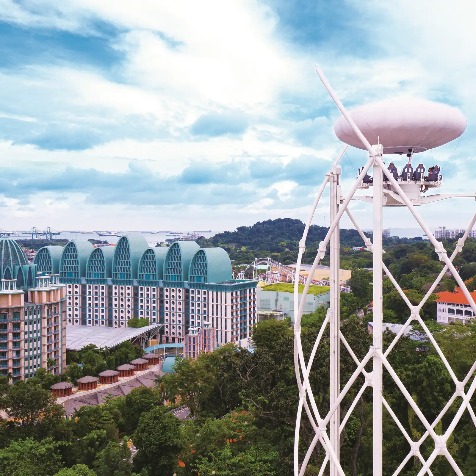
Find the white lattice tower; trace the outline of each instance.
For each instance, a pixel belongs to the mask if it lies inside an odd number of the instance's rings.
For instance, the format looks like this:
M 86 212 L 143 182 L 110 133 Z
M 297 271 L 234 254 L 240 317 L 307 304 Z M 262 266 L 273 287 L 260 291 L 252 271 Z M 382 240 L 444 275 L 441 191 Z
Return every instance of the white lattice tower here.
M 329 170 L 316 195 L 299 247 L 296 273 L 299 274 L 307 236 L 315 212 L 326 188 L 330 189 L 330 209 L 331 222 L 327 234 L 319 246 L 300 300 L 297 280 L 294 289 L 295 301 L 294 358 L 299 395 L 295 432 L 294 465 L 294 476 L 303 476 L 314 453 L 319 445 L 325 454 L 319 474 L 344 475 L 340 460 L 340 436 L 361 397 L 368 388 L 372 391 L 373 452 L 372 457 L 373 476 L 382 476 L 383 458 L 382 430 L 383 412 L 386 411 L 408 443 L 408 453 L 392 474 L 401 474 L 410 459 L 415 457 L 422 463 L 418 475 L 432 474 L 431 465 L 439 455 L 445 457 L 457 475 L 463 474 L 447 447 L 448 440 L 465 412 L 469 412 L 472 423 L 476 428 L 476 416 L 469 401 L 476 390 L 475 362 L 466 376 L 459 379 L 420 315 L 420 311 L 447 272 L 451 273 L 476 315 L 475 302 L 453 264 L 453 260 L 461 250 L 476 221 L 476 213 L 458 242 L 454 251 L 449 257 L 442 243 L 437 240 L 418 212 L 416 206 L 446 198 L 476 195 L 437 195 L 421 197 L 419 184 L 417 193 L 414 185 L 396 179 L 386 167 L 382 159 L 385 143 L 370 144 L 339 100 L 319 68 L 317 73 L 355 135 L 370 155 L 346 196 L 342 196 L 340 186 L 340 161 L 346 150 L 346 145 Z M 344 213 L 348 216 L 367 248 L 373 255 L 373 341 L 365 356 L 359 359 L 340 330 L 339 287 L 339 224 Z M 442 269 L 419 304 L 413 305 L 382 260 L 382 218 L 385 205 L 405 206 L 429 239 L 442 263 Z M 454 392 L 433 422 L 427 419 L 412 397 L 412 389 L 406 388 L 389 361 L 390 354 L 412 323 L 419 324 L 447 370 L 454 386 Z M 306 296 L 316 268 L 325 255 L 328 245 L 330 249 L 331 287 L 330 306 L 307 361 L 304 354 L 301 337 L 301 321 Z M 382 282 L 385 274 L 408 307 L 408 318 L 387 348 L 383 348 L 383 295 Z M 320 371 L 314 359 L 324 334 L 329 328 L 330 348 L 329 388 L 330 404 L 326 411 L 319 410 L 309 379 L 310 373 Z M 384 397 L 382 383 L 384 373 L 388 374 L 426 431 L 417 440 L 412 437 Z M 366 237 L 348 206 L 371 169 L 373 173 L 373 196 L 366 199 L 372 203 L 373 215 L 373 243 Z M 340 350 L 348 352 L 355 364 L 355 369 L 348 381 L 340 382 Z M 304 418 L 308 420 L 315 435 L 304 454 L 300 457 L 300 432 Z M 345 414 L 340 415 L 341 403 L 358 380 L 363 381 L 353 400 Z M 455 405 L 456 409 L 443 434 L 437 434 L 436 427 Z M 428 439 L 433 440 L 434 450 L 425 458 L 420 450 Z M 372 363 L 372 371 L 365 370 Z

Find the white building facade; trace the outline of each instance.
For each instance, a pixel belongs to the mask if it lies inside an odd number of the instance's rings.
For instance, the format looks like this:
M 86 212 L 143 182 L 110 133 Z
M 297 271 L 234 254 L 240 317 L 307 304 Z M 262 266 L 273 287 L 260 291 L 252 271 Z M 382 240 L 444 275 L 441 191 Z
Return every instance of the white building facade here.
M 138 233 L 120 237 L 116 247 L 95 247 L 89 242 L 69 242 L 65 247 L 51 246 L 40 249 L 35 258 L 35 263 L 41 272 L 57 268 L 61 282 L 67 285 L 67 302 L 66 315 L 68 324 L 119 328 L 126 327 L 130 318 L 145 318 L 152 324 L 162 324 L 161 343 L 183 343 L 190 329 L 199 329 L 206 324 L 215 332 L 213 343 L 218 346 L 233 342 L 245 347 L 249 344 L 252 327 L 257 323 L 256 298 L 256 282 L 248 280 L 233 280 L 229 255 L 221 248 L 201 248 L 194 241 L 178 241 L 167 247 L 150 248 L 144 238 Z
M 449 324 L 455 322 L 463 323 L 464 324 L 469 320 L 474 319 L 475 315 L 466 297 L 460 288 L 456 288 L 455 292 L 447 291 L 438 293 L 436 301 L 437 305 L 437 322 L 441 324 Z M 476 302 L 476 290 L 470 293 L 472 297 Z

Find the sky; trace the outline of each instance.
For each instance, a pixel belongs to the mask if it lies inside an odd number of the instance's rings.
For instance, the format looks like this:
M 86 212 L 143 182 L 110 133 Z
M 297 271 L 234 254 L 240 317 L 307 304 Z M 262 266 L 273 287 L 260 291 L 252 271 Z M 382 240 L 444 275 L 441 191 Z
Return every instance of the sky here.
M 389 3 L 375 0 L 173 0 L 108 0 L 0 0 L 0 230 L 46 229 L 61 230 L 229 230 L 273 218 L 307 219 L 317 189 L 342 146 L 332 130 L 339 113 L 315 72 L 318 63 L 346 108 L 406 94 L 459 107 L 469 124 L 462 138 L 420 156 L 427 164 L 441 163 L 444 182 L 442 193 L 474 193 L 475 175 L 468 171 L 476 165 L 474 141 L 476 126 L 476 53 L 474 31 L 476 4 L 471 0 L 395 0 Z M 419 212 L 431 227 L 465 228 L 474 212 L 474 199 L 464 198 L 421 207 Z M 366 159 L 365 152 L 349 148 L 342 160 L 342 189 L 345 194 Z M 385 210 L 384 227 L 413 228 L 417 225 L 405 209 Z M 360 226 L 370 228 L 372 213 L 366 204 L 357 201 L 351 205 Z M 326 226 L 330 219 L 325 198 L 313 223 Z

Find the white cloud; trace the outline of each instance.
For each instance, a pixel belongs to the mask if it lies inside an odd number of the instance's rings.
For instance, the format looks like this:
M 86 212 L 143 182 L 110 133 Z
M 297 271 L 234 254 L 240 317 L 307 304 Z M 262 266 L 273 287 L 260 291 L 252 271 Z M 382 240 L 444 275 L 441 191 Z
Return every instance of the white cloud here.
M 26 34 L 39 26 L 42 32 L 52 29 L 102 37 L 119 53 L 111 68 L 96 64 L 80 64 L 51 50 L 48 65 L 34 60 L 0 73 L 1 120 L 22 123 L 11 127 L 16 137 L 4 135 L 0 147 L 7 168 L 21 167 L 34 173 L 48 168 L 56 172 L 68 166 L 102 172 L 126 173 L 132 166 L 145 166 L 165 179 L 179 175 L 189 164 L 235 162 L 245 168 L 257 162 L 280 166 L 306 155 L 329 163 L 340 148 L 332 132 L 332 122 L 339 114 L 314 72 L 314 63 L 318 61 L 345 105 L 350 106 L 394 95 L 409 94 L 461 104 L 469 120 L 468 134 L 476 129 L 476 98 L 473 84 L 476 73 L 476 54 L 471 50 L 474 2 L 433 0 L 384 2 L 373 0 L 352 2 L 362 34 L 371 46 L 368 51 L 356 53 L 349 37 L 350 47 L 338 55 L 332 44 L 325 43 L 304 49 L 286 37 L 274 11 L 257 0 L 219 0 L 159 2 L 152 0 L 131 1 L 77 0 L 56 3 L 49 0 L 27 0 L 20 2 L 0 0 L 0 20 L 21 24 Z M 64 197 L 53 191 L 26 205 L 8 197 L 3 201 L 16 219 L 32 220 L 43 213 L 47 222 L 72 223 L 72 213 L 115 229 L 114 220 L 128 220 L 133 228 L 141 228 L 141 224 L 177 218 L 171 207 L 159 207 L 141 212 L 116 205 L 96 206 L 93 215 L 79 192 Z M 250 205 L 214 207 L 213 219 L 230 225 L 269 217 L 305 215 L 300 204 L 278 209 L 280 199 L 288 206 L 302 190 L 296 182 L 283 180 L 263 188 Z M 189 128 L 204 114 L 234 110 L 245 116 L 248 127 L 242 136 L 192 137 Z M 52 130 L 58 134 L 80 132 L 92 140 L 81 150 L 48 150 L 32 144 L 52 135 Z M 467 164 L 474 160 L 470 141 L 464 137 L 452 160 Z M 195 220 L 211 220 L 209 211 L 190 205 L 185 212 Z M 463 171 L 446 181 L 445 187 L 460 191 L 466 178 Z M 442 161 L 453 152 L 453 144 L 430 156 Z M 446 210 L 451 219 L 457 214 L 443 201 L 434 226 Z M 357 168 L 360 164 L 355 153 L 348 153 L 355 163 L 345 160 L 344 167 Z M 113 35 L 101 28 L 106 24 L 112 27 Z M 251 184 L 239 184 L 245 191 Z

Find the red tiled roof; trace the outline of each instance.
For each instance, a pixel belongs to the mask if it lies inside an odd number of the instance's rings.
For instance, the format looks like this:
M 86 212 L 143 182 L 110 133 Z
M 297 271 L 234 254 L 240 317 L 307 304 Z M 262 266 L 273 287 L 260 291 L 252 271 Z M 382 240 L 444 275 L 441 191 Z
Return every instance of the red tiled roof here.
M 437 294 L 436 302 L 456 304 L 462 304 L 469 305 L 469 303 L 461 288 L 456 288 L 455 292 L 448 291 L 444 291 Z M 476 290 L 470 293 L 474 301 L 476 301 Z

